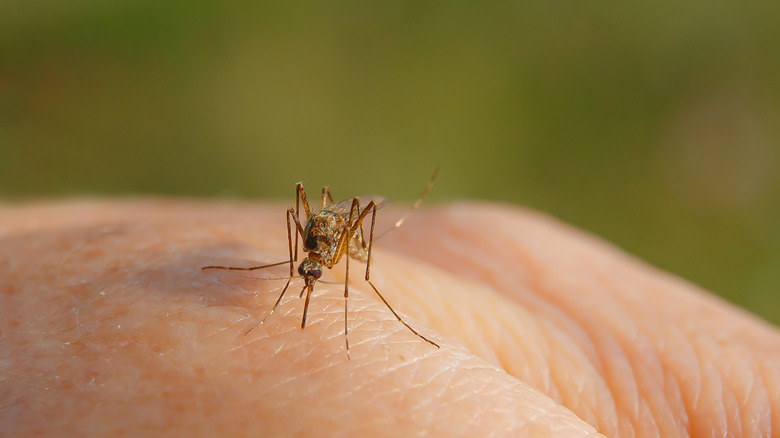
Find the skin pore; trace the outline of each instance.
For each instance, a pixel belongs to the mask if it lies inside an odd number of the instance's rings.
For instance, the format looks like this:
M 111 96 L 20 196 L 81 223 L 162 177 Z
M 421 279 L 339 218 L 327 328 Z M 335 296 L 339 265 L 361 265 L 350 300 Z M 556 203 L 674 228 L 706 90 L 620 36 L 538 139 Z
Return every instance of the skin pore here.
M 400 324 L 363 280 L 365 264 L 350 261 L 349 334 L 351 361 L 344 352 L 344 262 L 325 272 L 312 297 L 306 329 L 301 330 L 300 278 L 265 324 L 244 335 L 272 307 L 285 280 L 257 280 L 243 274 L 199 271 L 202 266 L 216 264 L 248 266 L 286 259 L 285 205 L 161 200 L 73 201 L 0 207 L 0 423 L 7 436 L 104 436 L 108 435 L 235 436 L 608 436 L 612 437 L 770 436 L 780 430 L 780 330 L 690 284 L 638 261 L 604 242 L 535 212 L 488 204 L 451 204 L 418 211 L 404 226 L 375 243 L 370 278 L 410 325 L 442 346 L 436 350 Z M 286 277 L 288 268 L 282 265 L 251 276 Z

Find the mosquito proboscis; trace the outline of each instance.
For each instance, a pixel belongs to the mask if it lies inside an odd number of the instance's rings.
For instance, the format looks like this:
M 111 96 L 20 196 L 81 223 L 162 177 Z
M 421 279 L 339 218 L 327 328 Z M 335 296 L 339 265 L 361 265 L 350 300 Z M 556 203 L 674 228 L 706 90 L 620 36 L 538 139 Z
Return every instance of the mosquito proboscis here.
M 351 358 L 348 334 L 349 260 L 353 258 L 366 263 L 365 280 L 398 321 L 422 340 L 438 348 L 438 344 L 422 335 L 409 325 L 392 307 L 371 281 L 370 274 L 377 210 L 380 206 L 372 199 L 362 209 L 359 197 L 355 197 L 350 200 L 334 202 L 328 186 L 323 187 L 320 204 L 320 209 L 316 211 L 310 208 L 303 184 L 299 181 L 296 185 L 296 195 L 295 208 L 288 208 L 286 214 L 289 260 L 265 265 L 248 267 L 216 266 L 204 266 L 202 270 L 254 271 L 289 264 L 289 276 L 281 293 L 268 314 L 256 324 L 246 331 L 245 335 L 265 323 L 278 307 L 294 278 L 303 277 L 304 284 L 299 296 L 306 294 L 301 324 L 301 329 L 305 328 L 310 298 L 316 283 L 322 276 L 323 267 L 330 269 L 344 257 L 346 261 L 344 289 L 344 330 L 347 357 Z M 394 223 L 393 227 L 376 237 L 377 239 L 402 225 L 412 212 L 418 208 L 434 183 L 439 171 L 437 167 L 423 191 L 407 213 Z M 298 266 L 296 276 L 294 265 L 298 258 L 298 239 L 300 235 L 303 251 L 308 253 Z M 367 241 L 363 229 L 363 221 L 371 214 L 371 224 Z M 300 222 L 300 208 L 301 204 L 306 217 L 305 224 Z

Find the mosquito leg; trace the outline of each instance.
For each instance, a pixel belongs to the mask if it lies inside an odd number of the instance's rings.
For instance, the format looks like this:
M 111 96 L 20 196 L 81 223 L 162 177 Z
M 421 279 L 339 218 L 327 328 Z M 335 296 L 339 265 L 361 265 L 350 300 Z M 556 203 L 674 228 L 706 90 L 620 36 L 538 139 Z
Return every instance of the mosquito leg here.
M 438 348 L 440 348 L 440 346 L 419 333 L 403 320 L 397 312 L 393 309 L 385 298 L 381 294 L 376 287 L 370 280 L 366 280 L 383 302 L 398 320 L 405 326 L 413 333 L 421 339 Z
M 399 314 L 395 311 L 370 280 L 370 268 L 373 242 L 374 238 L 374 231 L 376 219 L 376 205 L 372 200 L 363 212 L 366 213 L 369 208 L 372 208 L 372 217 L 369 240 L 368 255 L 366 266 L 366 270 L 365 279 L 382 301 L 397 319 L 413 333 L 420 338 L 434 346 L 441 348 L 438 344 L 430 340 L 419 333 L 403 320 Z M 366 214 L 361 214 L 358 220 L 362 221 Z
M 326 267 L 331 268 L 341 259 L 342 255 L 346 252 L 349 254 L 349 248 L 350 242 L 354 234 L 354 230 L 351 225 L 354 217 L 360 214 L 359 198 L 354 197 L 350 209 L 350 214 L 347 222 L 341 232 L 334 255 L 331 260 L 331 263 Z
M 300 203 L 302 202 L 307 219 L 310 215 L 310 210 L 305 191 L 302 181 L 296 184 L 296 202 L 294 214 L 296 219 L 296 223 L 300 223 Z M 298 259 L 298 236 L 296 233 L 295 238 L 295 249 L 294 258 L 296 262 Z M 302 231 L 301 234 L 302 237 Z
M 351 224 L 349 232 L 350 234 L 350 239 L 358 230 L 362 230 L 362 225 L 363 221 L 369 212 L 373 211 L 373 223 L 375 222 L 376 212 L 377 207 L 375 201 L 371 200 L 367 205 L 359 214 L 355 220 Z M 357 197 L 353 202 L 352 210 L 356 208 L 359 212 L 359 202 Z M 350 216 L 350 221 L 353 216 L 351 209 Z
M 221 266 L 215 265 L 205 266 L 201 268 L 202 271 L 209 270 L 227 270 L 250 271 L 262 269 L 288 264 L 290 265 L 290 277 L 292 278 L 294 274 L 293 262 L 294 260 L 292 244 L 291 227 L 290 219 L 291 215 L 295 215 L 291 207 L 287 212 L 288 247 L 290 254 L 290 259 L 285 261 L 265 265 L 249 267 L 243 267 Z M 296 219 L 296 226 L 298 230 L 296 233 L 296 253 L 297 251 L 297 240 L 298 232 L 302 233 L 302 228 Z
M 234 270 L 249 271 L 261 269 L 287 264 L 290 262 L 287 260 L 284 261 L 260 266 L 246 267 L 217 266 L 215 265 L 209 266 L 205 266 L 201 268 L 202 271 L 214 269 L 215 270 Z
M 257 324 L 245 332 L 246 336 L 253 330 L 263 324 L 274 312 L 281 301 L 289 286 L 291 281 L 294 277 L 293 253 L 292 242 L 292 231 L 290 218 L 293 217 L 294 213 L 291 208 L 287 210 L 286 219 L 288 239 L 288 244 L 289 260 L 284 262 L 289 264 L 289 277 L 279 297 L 269 313 Z M 296 232 L 296 238 L 297 236 L 297 230 Z M 297 247 L 297 240 L 296 245 Z
M 299 221 L 297 217 L 293 215 L 292 209 L 288 209 L 288 226 L 290 226 L 289 222 L 289 218 L 292 217 L 295 223 L 296 227 L 296 253 L 297 251 L 297 238 L 300 233 L 301 239 L 303 236 L 303 228 Z M 291 258 L 290 265 L 290 273 L 291 271 L 290 277 L 294 277 L 293 263 Z M 303 296 L 304 289 L 300 292 L 299 299 Z M 288 241 L 290 241 L 289 234 L 291 229 L 288 228 L 288 237 Z
M 374 203 L 369 239 L 367 260 L 366 263 L 366 269 L 365 280 L 370 284 L 370 272 L 371 258 L 373 245 L 374 235 L 374 231 L 376 219 L 376 206 Z M 362 226 L 362 220 L 361 222 L 361 228 Z M 394 315 L 396 313 L 393 311 Z
M 360 213 L 360 206 L 359 197 L 354 197 L 350 209 L 350 213 L 347 225 L 343 231 L 341 237 L 343 240 L 341 251 L 347 251 L 352 237 L 351 226 L 354 216 Z M 350 257 L 348 254 L 346 258 L 345 277 L 344 304 L 345 322 L 345 344 L 348 360 L 350 360 L 350 352 L 348 338 L 348 312 L 349 280 L 349 261 Z
M 277 300 L 272 308 L 268 314 L 258 323 L 245 332 L 245 335 L 247 335 L 253 330 L 263 324 L 274 312 L 278 306 L 285 294 L 291 282 L 292 278 L 289 278 L 286 284 Z
M 346 352 L 348 360 L 350 360 L 350 351 L 348 337 L 348 298 L 349 292 L 348 293 L 349 282 L 349 261 L 350 257 L 347 255 L 346 260 L 345 276 L 344 303 L 344 326 L 345 340 Z
M 295 247 L 297 251 L 297 238 L 299 233 L 302 238 L 304 230 L 298 218 L 296 217 L 294 212 L 292 208 L 288 209 L 288 214 L 290 214 L 295 224 L 297 233 L 296 234 L 296 242 Z
M 292 215 L 291 209 L 287 209 L 286 220 L 288 240 L 289 260 L 289 275 L 291 279 L 294 275 L 294 256 L 297 261 L 297 240 L 298 234 L 296 229 L 295 237 L 296 235 L 295 244 L 295 256 L 293 252 L 291 229 L 291 223 L 290 218 Z
M 300 200 L 303 205 L 304 211 L 308 219 L 311 214 L 309 205 L 307 199 L 303 184 L 301 181 L 296 184 L 296 195 Z
M 367 245 L 368 245 L 367 241 L 365 238 L 365 233 L 363 227 L 363 225 L 362 222 L 359 230 L 361 243 L 362 245 L 362 249 L 365 250 L 367 249 Z
M 419 208 L 427 194 L 432 187 L 438 175 L 440 168 L 437 167 L 432 175 L 423 191 L 407 213 L 398 220 L 395 223 L 391 228 L 385 231 L 376 237 L 377 239 L 381 238 L 389 233 L 394 230 L 400 227 L 411 214 L 418 208 Z
M 296 186 L 295 207 L 294 215 L 299 220 L 300 204 L 300 197 L 299 193 L 303 188 L 302 183 L 299 182 Z M 294 254 L 294 258 L 296 262 L 298 259 L 298 234 L 296 231 L 295 237 Z M 288 210 L 288 223 L 289 221 L 289 208 Z M 288 234 L 289 237 L 289 231 Z
M 323 209 L 327 206 L 327 202 L 333 203 L 334 201 L 328 186 L 324 186 L 322 189 L 321 206 Z

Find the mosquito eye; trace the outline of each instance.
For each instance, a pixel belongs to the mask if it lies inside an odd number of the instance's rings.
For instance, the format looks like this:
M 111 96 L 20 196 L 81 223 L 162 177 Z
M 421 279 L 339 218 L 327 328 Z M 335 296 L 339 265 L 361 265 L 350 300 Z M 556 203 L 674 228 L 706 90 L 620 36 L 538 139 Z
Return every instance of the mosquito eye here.
M 307 237 L 304 243 L 304 247 L 309 250 L 315 250 L 318 248 L 318 244 L 320 239 L 319 236 L 310 233 Z
M 304 276 L 305 274 L 305 272 L 303 264 L 300 264 L 297 269 L 298 273 L 300 276 Z
M 316 279 L 319 279 L 322 275 L 322 270 L 320 269 L 313 269 L 309 271 L 308 274 Z

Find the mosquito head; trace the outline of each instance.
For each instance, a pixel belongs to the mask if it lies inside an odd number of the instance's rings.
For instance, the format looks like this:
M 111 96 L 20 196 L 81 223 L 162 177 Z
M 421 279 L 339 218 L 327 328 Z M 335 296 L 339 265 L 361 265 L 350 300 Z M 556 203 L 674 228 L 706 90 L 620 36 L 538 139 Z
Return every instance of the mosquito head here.
M 298 270 L 299 275 L 303 277 L 305 281 L 307 286 L 313 285 L 322 275 L 322 267 L 317 261 L 307 258 L 299 265 Z

